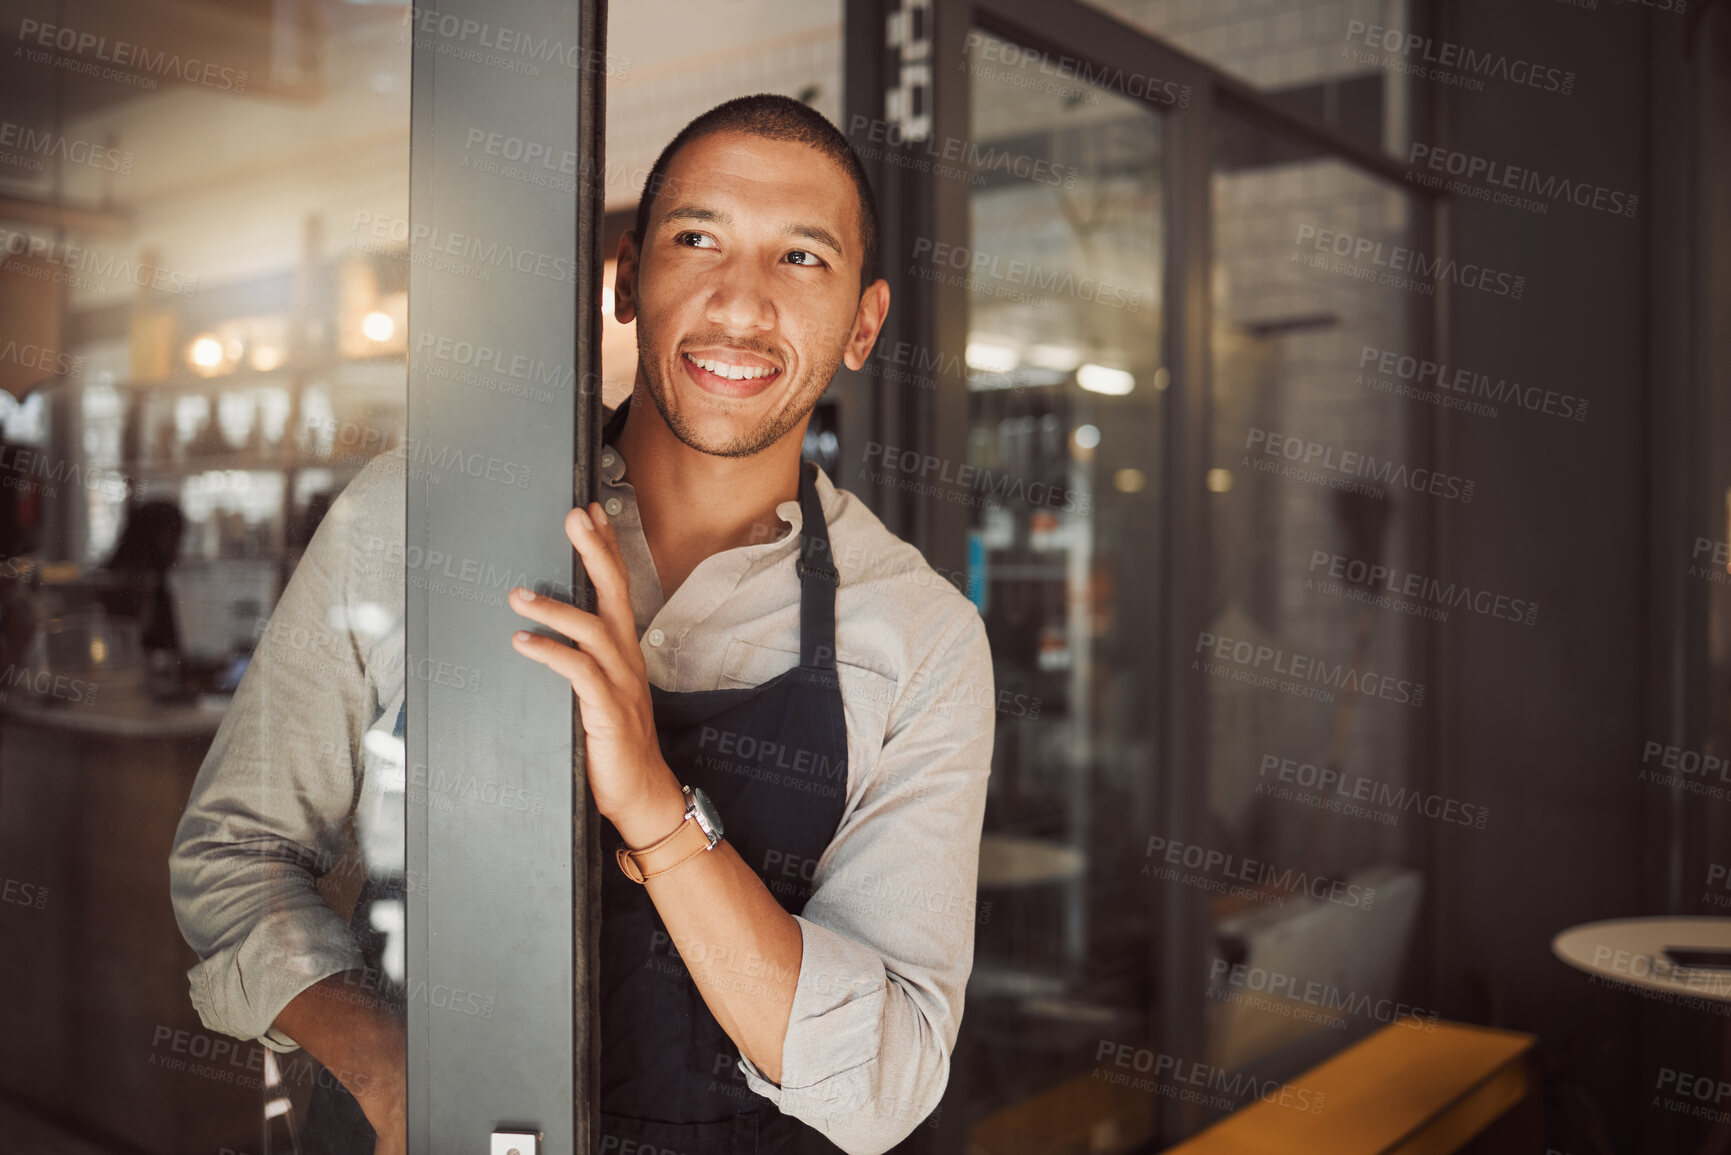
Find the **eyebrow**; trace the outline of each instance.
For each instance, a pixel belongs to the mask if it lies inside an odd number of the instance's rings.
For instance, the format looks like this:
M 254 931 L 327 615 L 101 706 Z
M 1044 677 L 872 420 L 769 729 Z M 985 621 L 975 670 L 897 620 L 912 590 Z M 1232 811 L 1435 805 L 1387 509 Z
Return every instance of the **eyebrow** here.
M 663 222 L 684 221 L 730 226 L 735 222 L 730 214 L 693 205 L 681 205 L 668 210 Z M 781 235 L 806 239 L 829 248 L 838 256 L 845 256 L 845 250 L 834 234 L 820 226 L 808 224 L 789 224 L 782 229 Z

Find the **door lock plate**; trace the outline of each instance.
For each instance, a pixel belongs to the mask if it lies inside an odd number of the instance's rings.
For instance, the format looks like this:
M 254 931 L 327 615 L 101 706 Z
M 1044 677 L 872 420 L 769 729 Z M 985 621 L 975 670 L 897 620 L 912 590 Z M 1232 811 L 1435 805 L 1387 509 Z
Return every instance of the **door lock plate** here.
M 492 1134 L 489 1155 L 539 1155 L 540 1132 L 495 1130 Z

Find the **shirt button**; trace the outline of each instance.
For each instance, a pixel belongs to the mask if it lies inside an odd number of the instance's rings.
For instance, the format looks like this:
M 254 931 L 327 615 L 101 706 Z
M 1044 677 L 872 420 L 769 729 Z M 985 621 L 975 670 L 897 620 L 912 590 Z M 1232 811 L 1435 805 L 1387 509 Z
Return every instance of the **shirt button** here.
M 618 516 L 622 508 L 622 500 L 616 498 L 609 498 L 604 504 L 604 509 L 609 516 Z
M 611 467 L 614 463 L 616 459 L 614 452 L 611 450 L 606 450 L 602 456 L 602 465 L 605 467 Z
M 665 634 L 660 628 L 652 628 L 647 635 L 647 639 L 652 647 L 659 647 L 665 642 Z

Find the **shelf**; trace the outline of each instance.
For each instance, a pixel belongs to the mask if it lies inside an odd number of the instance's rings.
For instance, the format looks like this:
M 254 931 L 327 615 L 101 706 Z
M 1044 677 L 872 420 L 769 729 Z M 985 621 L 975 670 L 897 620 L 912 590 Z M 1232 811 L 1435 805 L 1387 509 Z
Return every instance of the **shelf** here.
M 358 472 L 374 455 L 324 458 L 308 455 L 289 458 L 253 456 L 237 453 L 230 455 L 210 455 L 177 463 L 149 464 L 131 463 L 123 464 L 118 471 L 129 476 L 146 479 L 182 477 L 212 471 L 283 471 L 314 468 L 341 471 Z

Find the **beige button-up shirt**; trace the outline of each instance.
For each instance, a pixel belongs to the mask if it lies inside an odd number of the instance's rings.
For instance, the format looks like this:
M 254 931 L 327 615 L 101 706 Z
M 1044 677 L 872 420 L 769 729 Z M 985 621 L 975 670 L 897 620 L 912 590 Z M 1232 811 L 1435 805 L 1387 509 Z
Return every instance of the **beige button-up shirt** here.
M 816 864 L 795 864 L 795 882 L 812 890 L 798 921 L 804 946 L 778 1088 L 742 1057 L 737 1061 L 748 1088 L 820 1130 L 850 1155 L 874 1155 L 897 1143 L 936 1106 L 945 1087 L 973 953 L 978 855 L 995 719 L 993 672 L 983 624 L 974 606 L 859 501 L 820 472 L 816 483 L 841 579 L 836 602 L 837 657 L 848 733 L 847 788 L 841 826 Z M 333 504 L 285 590 L 196 779 L 169 861 L 176 918 L 201 961 L 189 972 L 192 1000 L 207 1027 L 282 1051 L 298 1046 L 272 1024 L 290 999 L 322 978 L 363 965 L 350 930 L 312 885 L 342 855 L 342 830 L 352 816 L 372 872 L 393 851 L 400 873 L 403 767 L 389 760 L 390 736 L 403 696 L 404 492 L 402 458 L 387 454 L 371 461 Z M 799 663 L 798 501 L 776 507 L 791 529 L 776 539 L 723 551 L 704 559 L 669 599 L 661 592 L 622 455 L 605 446 L 600 466 L 604 505 L 616 528 L 630 578 L 632 604 L 650 682 L 677 693 L 758 685 Z

